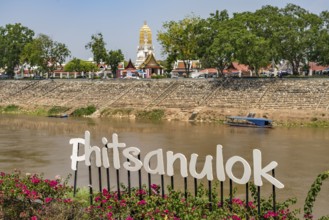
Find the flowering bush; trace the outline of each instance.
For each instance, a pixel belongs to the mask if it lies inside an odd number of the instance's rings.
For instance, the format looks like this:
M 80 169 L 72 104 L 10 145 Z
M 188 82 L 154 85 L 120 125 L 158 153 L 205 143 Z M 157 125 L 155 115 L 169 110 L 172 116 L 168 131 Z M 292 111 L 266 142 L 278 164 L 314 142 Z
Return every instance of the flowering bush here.
M 74 205 L 70 205 L 73 200 L 66 196 L 72 191 L 72 187 L 67 186 L 67 178 L 62 185 L 60 177 L 54 180 L 45 179 L 41 176 L 28 174 L 26 176 L 22 177 L 18 171 L 11 174 L 0 173 L 0 219 L 38 219 L 42 216 L 59 216 L 68 212 L 71 213 L 74 208 Z M 58 212 L 60 209 L 60 215 Z
M 258 216 L 256 200 L 248 202 L 248 207 L 245 201 L 238 198 L 233 198 L 231 202 L 227 197 L 222 205 L 220 199 L 216 193 L 216 186 L 212 192 L 212 202 L 209 204 L 208 195 L 208 191 L 200 184 L 197 198 L 189 194 L 185 200 L 184 192 L 175 191 L 168 187 L 168 193 L 162 196 L 159 185 L 152 184 L 150 196 L 145 186 L 141 189 L 133 187 L 130 191 L 123 186 L 120 195 L 115 191 L 111 193 L 105 189 L 101 192 L 93 195 L 93 205 L 88 204 L 88 192 L 78 188 L 78 193 L 76 198 L 72 198 L 72 187 L 67 185 L 68 179 L 64 180 L 58 178 L 54 180 L 45 179 L 39 175 L 29 175 L 21 176 L 19 172 L 15 172 L 11 174 L 0 173 L 0 219 L 31 219 L 35 220 L 42 219 L 105 219 L 109 220 L 120 219 L 126 220 L 147 219 L 171 219 L 175 220 L 192 219 L 211 219 L 236 220 L 248 218 L 252 220 L 261 219 L 296 219 L 296 211 L 290 211 L 288 207 L 296 201 L 294 200 L 288 200 L 283 203 L 278 203 L 276 212 L 272 212 L 272 203 L 271 199 L 261 199 L 261 216 Z M 255 197 L 255 187 L 251 186 L 251 194 Z

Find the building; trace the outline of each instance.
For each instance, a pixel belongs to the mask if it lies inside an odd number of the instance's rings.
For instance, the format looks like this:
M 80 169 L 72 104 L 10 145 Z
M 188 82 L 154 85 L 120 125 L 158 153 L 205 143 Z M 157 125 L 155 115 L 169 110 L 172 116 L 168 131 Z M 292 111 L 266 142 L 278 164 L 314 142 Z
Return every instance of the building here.
M 154 48 L 152 42 L 152 33 L 150 28 L 145 21 L 143 26 L 141 27 L 139 35 L 139 44 L 137 50 L 137 58 L 135 64 L 136 67 L 139 67 L 146 59 L 148 55 L 149 54 L 153 54 L 154 52 Z
M 162 75 L 163 73 L 163 67 L 157 62 L 153 53 L 149 53 L 144 62 L 140 65 L 138 69 L 141 70 L 140 74 L 144 74 L 141 76 L 144 78 L 148 78 L 152 76 L 153 75 Z
M 172 73 L 172 77 L 187 77 L 187 75 L 185 67 L 184 60 L 178 60 L 174 63 Z M 192 76 L 193 73 L 198 73 L 201 67 L 201 64 L 199 60 L 189 60 L 188 62 L 190 67 L 189 72 Z

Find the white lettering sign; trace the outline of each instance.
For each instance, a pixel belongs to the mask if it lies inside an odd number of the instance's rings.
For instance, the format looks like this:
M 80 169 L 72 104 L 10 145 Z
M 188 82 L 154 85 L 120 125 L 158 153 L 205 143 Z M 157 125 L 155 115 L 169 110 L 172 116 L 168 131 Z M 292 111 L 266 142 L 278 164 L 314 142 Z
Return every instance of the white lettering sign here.
M 217 178 L 220 181 L 226 181 L 225 173 L 233 182 L 240 184 L 246 184 L 250 179 L 252 175 L 252 169 L 247 161 L 243 157 L 235 156 L 229 158 L 224 167 L 223 148 L 221 145 L 217 145 L 216 150 L 216 156 L 215 160 L 212 155 L 207 155 L 205 159 L 204 166 L 199 174 L 196 170 L 196 166 L 199 155 L 192 153 L 189 164 L 185 155 L 178 153 L 174 154 L 171 150 L 166 152 L 166 167 L 165 164 L 164 154 L 162 149 L 158 149 L 147 153 L 144 158 L 144 162 L 137 158 L 141 151 L 136 147 L 126 147 L 126 143 L 119 143 L 117 134 L 112 134 L 112 144 L 106 138 L 102 138 L 102 142 L 105 146 L 101 149 L 96 146 L 91 147 L 90 142 L 90 132 L 86 130 L 84 139 L 80 138 L 72 138 L 69 143 L 73 145 L 71 159 L 71 169 L 76 171 L 78 162 L 85 161 L 86 166 L 91 166 L 91 162 L 90 157 L 93 152 L 95 155 L 95 162 L 97 167 L 109 168 L 112 161 L 114 169 L 119 169 L 121 168 L 119 148 L 123 148 L 122 155 L 129 161 L 123 162 L 122 166 L 129 171 L 137 171 L 143 168 L 150 174 L 155 174 L 173 176 L 174 174 L 174 163 L 179 160 L 180 168 L 180 173 L 182 177 L 188 177 L 188 172 L 193 178 L 201 179 L 205 177 L 210 181 L 214 179 L 213 164 L 214 159 L 216 166 L 215 166 Z M 262 186 L 263 184 L 262 177 L 278 188 L 283 188 L 284 186 L 281 182 L 269 174 L 269 172 L 277 167 L 278 163 L 274 161 L 270 162 L 267 166 L 262 167 L 262 158 L 261 151 L 256 148 L 253 152 L 253 172 L 254 182 L 256 186 Z M 243 167 L 243 173 L 241 178 L 236 177 L 233 173 L 233 166 L 237 163 L 241 163 Z M 78 150 L 79 144 L 84 145 L 84 154 L 79 157 Z M 156 159 L 155 168 L 150 168 L 150 162 L 152 158 Z M 107 152 L 111 149 L 113 157 L 111 161 Z

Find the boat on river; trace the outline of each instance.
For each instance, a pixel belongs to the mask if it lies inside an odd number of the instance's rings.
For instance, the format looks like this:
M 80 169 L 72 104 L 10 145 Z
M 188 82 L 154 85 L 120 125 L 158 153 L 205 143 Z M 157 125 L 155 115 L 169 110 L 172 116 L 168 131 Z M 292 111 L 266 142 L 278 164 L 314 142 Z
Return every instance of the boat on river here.
M 226 122 L 224 123 L 230 126 L 246 127 L 261 128 L 271 128 L 273 127 L 272 120 L 265 118 L 258 118 L 246 116 L 228 116 Z
M 68 114 L 63 114 L 61 115 L 50 115 L 47 117 L 60 118 L 67 118 L 68 116 Z

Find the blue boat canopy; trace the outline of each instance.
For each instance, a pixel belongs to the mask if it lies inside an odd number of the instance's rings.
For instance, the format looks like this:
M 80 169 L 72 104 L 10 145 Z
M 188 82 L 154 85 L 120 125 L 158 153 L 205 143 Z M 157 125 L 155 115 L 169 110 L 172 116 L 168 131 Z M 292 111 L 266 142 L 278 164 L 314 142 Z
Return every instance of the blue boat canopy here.
M 272 124 L 272 120 L 270 120 L 266 118 L 257 118 L 251 117 L 235 116 L 232 116 L 228 117 L 229 119 L 234 120 L 241 120 L 241 121 L 243 120 L 248 121 L 252 123 L 257 126 L 267 126 Z

